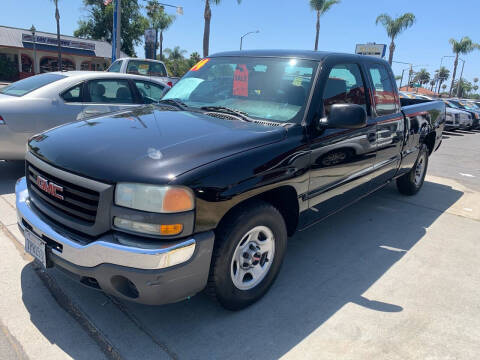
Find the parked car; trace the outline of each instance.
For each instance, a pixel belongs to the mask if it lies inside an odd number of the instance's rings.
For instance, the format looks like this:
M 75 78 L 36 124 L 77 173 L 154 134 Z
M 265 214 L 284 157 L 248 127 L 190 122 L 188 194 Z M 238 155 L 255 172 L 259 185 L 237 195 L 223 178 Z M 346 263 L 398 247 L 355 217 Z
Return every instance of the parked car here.
M 171 88 L 178 80 L 178 78 L 169 76 L 165 65 L 162 61 L 150 59 L 128 58 L 120 58 L 115 61 L 107 70 L 107 72 L 125 73 L 130 74 L 139 75 L 157 78 L 166 83 Z
M 445 130 L 468 129 L 472 127 L 473 123 L 472 116 L 469 112 L 462 110 L 455 104 L 447 100 L 442 100 L 446 106 L 446 119 Z
M 54 72 L 37 75 L 15 82 L 10 85 L 0 89 L 0 159 L 7 160 L 24 160 L 27 139 L 33 135 L 59 125 L 84 119 L 106 113 L 155 102 L 159 100 L 169 88 L 165 83 L 156 79 L 150 79 L 140 76 L 99 72 L 93 72 L 72 71 L 70 72 Z
M 471 126 L 467 128 L 469 130 L 479 128 L 480 122 L 479 124 L 480 118 L 480 111 L 468 105 L 467 104 L 464 100 L 454 98 L 456 99 L 449 99 L 447 100 L 458 108 L 467 112 L 471 115 L 472 119 L 472 124 Z
M 279 273 L 287 248 L 287 237 L 318 222 L 394 180 L 402 194 L 415 195 L 423 185 L 430 155 L 440 146 L 445 119 L 445 103 L 438 101 L 399 99 L 392 70 L 386 61 L 368 56 L 307 51 L 245 51 L 212 55 L 193 68 L 167 93 L 158 106 L 144 107 L 85 121 L 58 127 L 34 137 L 29 141 L 25 176 L 16 185 L 16 203 L 20 228 L 26 238 L 26 249 L 46 267 L 57 266 L 71 273 L 83 284 L 124 299 L 149 304 L 164 304 L 185 299 L 204 289 L 228 309 L 241 309 L 260 299 L 268 290 Z

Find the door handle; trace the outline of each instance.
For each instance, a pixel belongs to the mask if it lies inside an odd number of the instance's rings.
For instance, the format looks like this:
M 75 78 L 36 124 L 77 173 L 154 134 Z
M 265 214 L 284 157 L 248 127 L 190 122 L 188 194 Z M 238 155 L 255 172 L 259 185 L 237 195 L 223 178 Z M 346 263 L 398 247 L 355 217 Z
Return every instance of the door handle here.
M 367 134 L 367 138 L 369 142 L 373 142 L 376 141 L 377 137 L 377 133 L 375 132 L 371 132 Z

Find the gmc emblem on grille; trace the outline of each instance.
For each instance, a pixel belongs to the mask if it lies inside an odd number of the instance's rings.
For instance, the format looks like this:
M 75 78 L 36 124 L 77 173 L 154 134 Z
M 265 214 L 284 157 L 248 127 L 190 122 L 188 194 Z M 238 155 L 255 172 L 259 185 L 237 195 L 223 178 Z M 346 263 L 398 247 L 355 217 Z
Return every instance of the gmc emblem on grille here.
M 37 175 L 36 179 L 36 183 L 39 188 L 43 191 L 52 196 L 61 200 L 65 200 L 64 199 L 63 195 L 59 194 L 59 193 L 63 192 L 63 187 L 60 186 L 52 182 L 50 182 L 46 179 L 42 177 Z

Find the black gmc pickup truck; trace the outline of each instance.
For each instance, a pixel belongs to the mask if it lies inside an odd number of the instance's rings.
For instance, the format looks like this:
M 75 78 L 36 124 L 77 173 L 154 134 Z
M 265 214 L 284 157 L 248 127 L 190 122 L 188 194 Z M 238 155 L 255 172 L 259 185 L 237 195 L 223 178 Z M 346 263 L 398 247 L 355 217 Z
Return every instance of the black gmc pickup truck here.
M 444 102 L 431 101 L 402 107 L 392 71 L 386 62 L 372 57 L 309 51 L 247 51 L 216 54 L 199 62 L 157 104 L 61 126 L 35 136 L 29 141 L 26 159 L 26 176 L 16 184 L 18 224 L 25 237 L 26 250 L 47 267 L 54 266 L 63 269 L 83 284 L 125 299 L 147 304 L 163 304 L 186 299 L 204 289 L 228 309 L 241 309 L 256 301 L 265 294 L 278 274 L 287 249 L 287 238 L 395 180 L 401 193 L 412 196 L 422 187 L 430 155 L 439 147 L 445 120 Z

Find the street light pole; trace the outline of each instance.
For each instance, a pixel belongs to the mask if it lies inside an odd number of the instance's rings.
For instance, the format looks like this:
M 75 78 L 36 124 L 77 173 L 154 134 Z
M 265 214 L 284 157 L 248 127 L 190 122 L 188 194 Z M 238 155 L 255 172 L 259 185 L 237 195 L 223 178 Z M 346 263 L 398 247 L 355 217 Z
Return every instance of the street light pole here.
M 33 45 L 34 59 L 33 70 L 35 76 L 37 74 L 36 67 L 37 60 L 36 51 L 36 29 L 33 24 L 32 26 L 30 29 L 30 30 L 32 34 L 33 40 Z
M 243 38 L 248 35 L 251 34 L 255 33 L 259 33 L 261 31 L 257 30 L 256 31 L 252 31 L 247 33 L 242 36 L 241 35 L 240 44 L 240 50 L 242 50 L 243 42 Z

